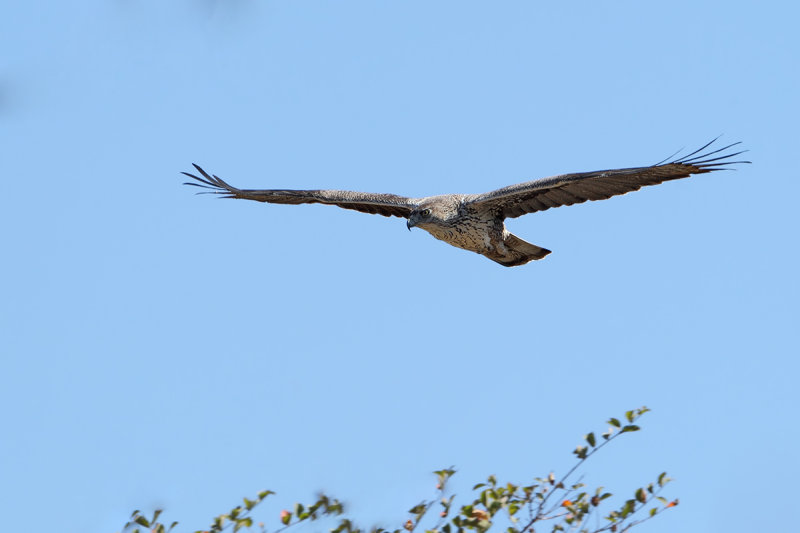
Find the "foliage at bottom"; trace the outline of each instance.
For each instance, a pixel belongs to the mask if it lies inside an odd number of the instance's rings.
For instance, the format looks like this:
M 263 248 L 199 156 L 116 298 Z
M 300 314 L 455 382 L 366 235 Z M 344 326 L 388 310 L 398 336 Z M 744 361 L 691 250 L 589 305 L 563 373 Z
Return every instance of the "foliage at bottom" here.
M 438 480 L 435 498 L 422 501 L 409 510 L 407 520 L 396 529 L 370 528 L 370 533 L 411 533 L 418 530 L 428 533 L 484 533 L 493 528 L 506 533 L 534 533 L 538 531 L 581 533 L 596 533 L 603 532 L 622 533 L 676 506 L 679 500 L 663 498 L 660 493 L 670 480 L 664 471 L 653 481 L 632 491 L 632 496 L 617 507 L 601 511 L 604 502 L 613 495 L 601 486 L 589 490 L 575 476 L 590 457 L 623 434 L 639 431 L 637 420 L 649 410 L 643 407 L 626 412 L 622 419 L 610 418 L 607 422 L 610 428 L 598 437 L 590 431 L 572 453 L 578 458 L 576 464 L 563 475 L 557 476 L 552 472 L 526 485 L 498 482 L 494 475 L 473 487 L 474 499 L 460 506 L 455 505 L 455 496 L 447 493 L 447 482 L 457 472 L 452 468 L 435 471 Z M 322 493 L 310 504 L 297 503 L 292 510 L 284 509 L 277 516 L 276 524 L 270 528 L 263 521 L 255 524 L 251 512 L 274 492 L 264 489 L 252 499 L 244 498 L 242 504 L 214 518 L 208 529 L 195 533 L 219 533 L 226 530 L 236 532 L 256 528 L 263 533 L 278 533 L 303 522 L 335 517 L 335 526 L 329 529 L 331 533 L 361 533 L 366 532 L 351 518 L 346 516 L 343 504 L 336 499 Z M 136 510 L 123 528 L 122 533 L 167 533 L 177 526 L 179 522 L 173 522 L 168 526 L 160 521 L 162 510 L 156 510 L 150 518 Z

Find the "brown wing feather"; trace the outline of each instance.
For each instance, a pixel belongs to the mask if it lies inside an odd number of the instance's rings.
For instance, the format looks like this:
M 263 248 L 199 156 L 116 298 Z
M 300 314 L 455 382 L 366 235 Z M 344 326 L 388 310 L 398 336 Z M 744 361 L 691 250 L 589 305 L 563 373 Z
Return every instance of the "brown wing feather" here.
M 197 182 L 188 182 L 184 184 L 209 189 L 203 192 L 219 195 L 223 198 L 238 198 L 278 204 L 293 204 L 316 203 L 332 205 L 366 213 L 407 218 L 417 203 L 412 199 L 391 194 L 364 193 L 352 191 L 330 190 L 262 190 L 240 189 L 233 187 L 217 176 L 208 174 L 199 166 L 194 164 L 195 169 L 199 172 L 200 176 L 185 172 L 182 173 Z
M 550 177 L 510 186 L 473 197 L 469 203 L 476 208 L 497 210 L 503 218 L 513 218 L 526 214 L 551 208 L 580 203 L 590 200 L 600 200 L 637 190 L 644 186 L 659 184 L 666 181 L 688 177 L 692 175 L 726 169 L 726 165 L 749 163 L 749 161 L 731 161 L 730 159 L 744 152 L 724 153 L 715 157 L 709 157 L 725 151 L 741 143 L 735 143 L 713 151 L 703 153 L 716 139 L 688 155 L 668 162 L 663 162 L 652 166 L 568 174 Z

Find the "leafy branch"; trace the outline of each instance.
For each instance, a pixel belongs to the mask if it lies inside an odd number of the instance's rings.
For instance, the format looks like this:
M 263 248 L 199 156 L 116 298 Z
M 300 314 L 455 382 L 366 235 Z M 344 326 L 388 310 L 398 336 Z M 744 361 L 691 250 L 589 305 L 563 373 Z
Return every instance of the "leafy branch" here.
M 678 499 L 668 500 L 659 494 L 670 480 L 664 471 L 652 482 L 635 490 L 632 497 L 616 508 L 606 512 L 603 524 L 590 528 L 586 524 L 599 522 L 601 504 L 613 495 L 601 486 L 589 491 L 576 475 L 588 459 L 623 434 L 639 431 L 640 427 L 635 422 L 650 409 L 643 407 L 624 413 L 625 425 L 617 418 L 608 419 L 609 429 L 598 438 L 592 432 L 584 435 L 585 444 L 578 445 L 573 452 L 578 460 L 566 473 L 557 478 L 553 472 L 529 485 L 500 484 L 494 476 L 489 476 L 486 482 L 476 484 L 473 489 L 477 494 L 471 502 L 458 508 L 454 507 L 455 495 L 447 495 L 447 482 L 456 472 L 453 467 L 433 472 L 437 476 L 436 497 L 422 502 L 409 509 L 409 518 L 397 529 L 371 528 L 370 533 L 412 533 L 426 523 L 425 533 L 484 533 L 501 522 L 506 526 L 505 533 L 533 533 L 540 523 L 548 522 L 551 532 L 586 533 L 622 533 L 678 505 Z M 269 531 L 262 521 L 256 525 L 262 533 L 279 533 L 302 522 L 343 515 L 345 507 L 337 500 L 321 493 L 313 503 L 306 505 L 297 502 L 292 511 L 284 509 L 279 514 L 279 525 Z M 259 493 L 254 500 L 244 499 L 244 504 L 214 518 L 210 529 L 195 533 L 220 533 L 230 528 L 235 533 L 242 529 L 251 530 L 254 526 L 252 511 L 274 492 L 266 490 Z M 136 510 L 123 529 L 123 533 L 169 533 L 178 523 L 174 522 L 168 527 L 159 521 L 161 510 L 156 510 L 149 519 Z M 330 533 L 365 533 L 349 518 L 341 518 Z M 426 518 L 435 506 L 440 510 L 435 519 Z

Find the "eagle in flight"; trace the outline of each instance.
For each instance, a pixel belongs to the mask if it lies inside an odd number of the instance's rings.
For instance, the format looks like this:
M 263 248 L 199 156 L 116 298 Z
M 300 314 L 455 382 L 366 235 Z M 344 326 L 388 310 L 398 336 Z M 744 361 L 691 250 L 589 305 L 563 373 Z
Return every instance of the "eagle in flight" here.
M 182 173 L 194 180 L 185 184 L 204 188 L 224 198 L 234 198 L 281 204 L 321 203 L 372 214 L 406 218 L 408 229 L 419 227 L 451 245 L 480 254 L 506 267 L 516 266 L 544 258 L 551 251 L 525 241 L 509 232 L 503 220 L 556 207 L 572 205 L 590 200 L 601 200 L 672 180 L 724 169 L 731 165 L 750 162 L 731 160 L 745 151 L 731 152 L 731 148 L 741 143 L 735 143 L 710 151 L 715 139 L 688 155 L 675 159 L 670 158 L 652 166 L 606 170 L 559 175 L 526 182 L 479 194 L 450 194 L 417 198 L 412 198 L 389 194 L 334 190 L 242 189 L 233 187 L 215 175 L 210 175 L 199 166 L 193 165 L 199 174 Z

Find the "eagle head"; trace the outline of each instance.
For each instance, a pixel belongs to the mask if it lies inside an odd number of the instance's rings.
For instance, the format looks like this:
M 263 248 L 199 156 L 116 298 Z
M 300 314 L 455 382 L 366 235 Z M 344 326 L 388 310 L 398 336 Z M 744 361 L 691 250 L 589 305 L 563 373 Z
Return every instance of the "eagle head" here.
M 429 231 L 434 228 L 438 228 L 452 225 L 452 221 L 458 216 L 458 202 L 448 196 L 436 197 L 427 199 L 414 209 L 409 216 L 407 222 L 407 226 L 409 230 L 413 227 L 418 226 Z

